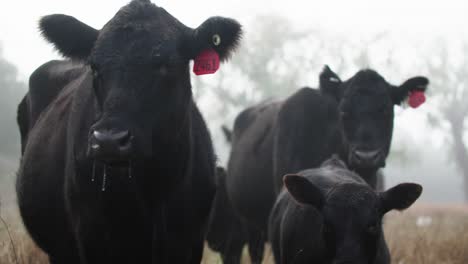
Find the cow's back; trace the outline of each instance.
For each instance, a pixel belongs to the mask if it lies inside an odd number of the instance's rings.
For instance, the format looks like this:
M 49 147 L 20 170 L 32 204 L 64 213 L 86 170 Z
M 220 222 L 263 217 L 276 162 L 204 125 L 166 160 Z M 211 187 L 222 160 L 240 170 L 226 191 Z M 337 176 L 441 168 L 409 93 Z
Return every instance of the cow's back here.
M 38 67 L 31 75 L 29 79 L 29 90 L 20 103 L 17 112 L 17 121 L 20 129 L 22 150 L 23 153 L 25 147 L 29 132 L 34 126 L 39 117 L 54 100 L 64 87 L 83 74 L 85 69 L 81 63 L 77 63 L 70 61 L 66 61 L 52 60 Z
M 247 109 L 240 113 L 235 122 L 233 131 L 232 148 L 230 158 L 228 165 L 228 173 L 226 181 L 226 187 L 228 195 L 234 209 L 241 217 L 260 228 L 264 228 L 270 209 L 274 202 L 275 196 L 273 191 L 272 172 L 272 152 L 273 132 L 275 124 L 275 120 L 281 103 L 277 102 L 270 102 L 261 104 Z
M 50 103 L 53 107 L 45 109 L 28 133 L 28 143 L 25 147 L 18 174 L 16 185 L 19 209 L 26 227 L 35 241 L 44 251 L 59 250 L 73 254 L 69 251 L 70 245 L 74 243 L 66 213 L 64 197 L 64 183 L 66 148 L 66 137 L 69 113 L 75 86 L 69 85 L 61 91 L 59 95 Z

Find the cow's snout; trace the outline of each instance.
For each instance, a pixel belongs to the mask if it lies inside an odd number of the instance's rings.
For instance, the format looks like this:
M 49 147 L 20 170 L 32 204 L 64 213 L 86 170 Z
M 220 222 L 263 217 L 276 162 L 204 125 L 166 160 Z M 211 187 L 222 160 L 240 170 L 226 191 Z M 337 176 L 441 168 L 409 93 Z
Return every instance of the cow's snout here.
M 89 146 L 89 152 L 90 156 L 96 159 L 101 160 L 105 162 L 113 162 L 126 161 L 130 159 L 132 148 L 132 138 L 131 133 L 127 130 L 122 130 L 118 131 L 114 130 L 101 130 L 97 129 L 91 131 L 90 135 Z

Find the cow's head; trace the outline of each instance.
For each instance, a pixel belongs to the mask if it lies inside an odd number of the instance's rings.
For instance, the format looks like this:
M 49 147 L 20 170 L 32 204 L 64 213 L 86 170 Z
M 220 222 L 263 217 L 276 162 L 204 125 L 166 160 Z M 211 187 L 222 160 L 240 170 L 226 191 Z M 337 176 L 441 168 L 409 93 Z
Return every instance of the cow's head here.
M 422 192 L 422 188 L 419 184 L 408 183 L 400 184 L 384 192 L 379 193 L 371 189 L 367 184 L 347 183 L 337 185 L 326 191 L 309 181 L 306 177 L 298 175 L 286 175 L 284 179 L 285 187 L 298 204 L 315 207 L 322 219 L 322 225 L 320 233 L 321 240 L 325 245 L 327 257 L 332 264 L 355 264 L 374 263 L 377 256 L 383 253 L 378 250 L 383 250 L 385 241 L 382 232 L 382 218 L 384 214 L 393 209 L 400 210 L 406 209 L 416 201 Z
M 107 162 L 117 162 L 124 161 L 137 157 L 150 157 L 152 153 L 152 143 L 156 137 L 166 142 L 177 135 L 183 126 L 187 126 L 192 99 L 189 62 L 207 51 L 218 55 L 219 60 L 223 61 L 227 59 L 237 45 L 241 34 L 241 26 L 235 20 L 219 17 L 209 18 L 196 29 L 185 26 L 165 10 L 153 4 L 148 0 L 134 0 L 122 8 L 118 12 L 101 30 L 97 30 L 67 15 L 50 15 L 41 19 L 40 28 L 46 39 L 53 43 L 59 52 L 70 59 L 81 61 L 89 67 L 89 73 L 93 79 L 92 92 L 97 112 L 96 119 L 89 132 L 89 156 Z
M 348 164 L 353 168 L 377 168 L 385 166 L 385 161 L 390 149 L 391 140 L 393 131 L 394 105 L 399 105 L 407 99 L 412 93 L 425 91 L 429 83 L 428 79 L 424 77 L 414 77 L 409 79 L 399 86 L 395 86 L 389 83 L 381 76 L 376 72 L 372 70 L 362 70 L 358 72 L 350 79 L 343 81 L 326 65 L 320 76 L 320 88 L 322 92 L 330 95 L 337 99 L 342 127 L 342 138 L 345 144 L 345 148 Z

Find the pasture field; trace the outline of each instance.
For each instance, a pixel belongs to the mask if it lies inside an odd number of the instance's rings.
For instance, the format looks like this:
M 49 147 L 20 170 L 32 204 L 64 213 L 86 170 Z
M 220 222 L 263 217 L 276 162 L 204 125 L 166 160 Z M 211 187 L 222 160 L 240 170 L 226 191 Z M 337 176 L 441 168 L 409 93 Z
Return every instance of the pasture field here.
M 468 264 L 468 208 L 464 206 L 439 206 L 418 204 L 413 208 L 403 213 L 395 212 L 390 213 L 385 219 L 385 232 L 387 241 L 390 248 L 394 264 Z M 35 247 L 24 230 L 14 207 L 1 210 L 2 217 L 8 224 L 9 230 L 12 237 L 16 253 L 16 257 L 4 225 L 0 223 L 0 264 L 47 264 L 47 258 L 40 250 Z M 202 264 L 222 264 L 219 256 L 206 248 Z M 274 264 L 271 252 L 267 248 L 264 264 Z M 249 263 L 247 255 L 244 253 L 243 264 Z

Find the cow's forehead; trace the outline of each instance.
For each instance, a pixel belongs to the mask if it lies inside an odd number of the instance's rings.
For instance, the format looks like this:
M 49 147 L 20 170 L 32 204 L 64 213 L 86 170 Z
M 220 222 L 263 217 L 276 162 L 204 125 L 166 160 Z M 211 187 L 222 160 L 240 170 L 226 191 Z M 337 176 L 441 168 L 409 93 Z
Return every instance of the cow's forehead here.
M 363 96 L 375 96 L 376 98 L 380 97 L 384 97 L 389 95 L 389 85 L 386 81 L 381 75 L 376 72 L 372 70 L 362 70 L 357 73 L 351 78 L 346 82 L 346 89 L 344 92 L 344 97 Z
M 327 197 L 327 207 L 338 209 L 342 208 L 355 209 L 353 210 L 359 209 L 374 208 L 377 204 L 378 197 L 376 193 L 368 186 L 364 184 L 342 184 L 332 189 L 329 193 Z
M 149 3 L 140 3 L 134 1 L 120 10 L 104 27 L 101 31 L 93 51 L 92 60 L 97 64 L 133 63 L 132 61 L 139 63 L 146 61 L 151 61 L 158 57 L 165 60 L 176 60 L 178 41 L 182 39 L 187 33 L 188 28 L 163 9 Z
M 133 1 L 126 6 L 122 7 L 112 19 L 106 24 L 105 28 L 109 27 L 113 29 L 124 28 L 136 29 L 147 28 L 160 28 L 161 31 L 173 32 L 186 27 L 181 22 L 166 11 L 166 10 L 151 3 L 146 2 Z

